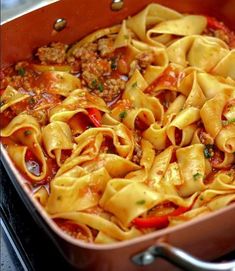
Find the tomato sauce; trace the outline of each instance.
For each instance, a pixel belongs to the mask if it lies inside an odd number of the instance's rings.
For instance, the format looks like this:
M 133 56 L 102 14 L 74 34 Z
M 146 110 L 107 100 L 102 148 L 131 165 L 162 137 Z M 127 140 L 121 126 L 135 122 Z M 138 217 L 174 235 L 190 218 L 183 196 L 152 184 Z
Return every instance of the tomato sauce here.
M 171 66 L 168 66 L 161 75 L 154 80 L 144 91 L 146 93 L 152 93 L 156 88 L 160 86 L 163 88 L 176 88 L 179 81 L 183 79 L 184 75 L 185 74 L 179 71 L 180 70 L 175 69 Z

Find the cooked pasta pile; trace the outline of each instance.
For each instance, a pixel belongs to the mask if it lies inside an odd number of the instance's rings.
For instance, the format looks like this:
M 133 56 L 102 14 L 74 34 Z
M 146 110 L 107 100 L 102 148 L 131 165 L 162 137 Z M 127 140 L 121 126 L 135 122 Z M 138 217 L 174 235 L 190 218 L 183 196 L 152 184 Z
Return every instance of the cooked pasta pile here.
M 37 199 L 60 228 L 75 238 L 96 243 L 110 243 L 133 238 L 159 229 L 178 224 L 209 213 L 230 204 L 235 201 L 235 51 L 235 34 L 221 22 L 208 16 L 182 14 L 158 4 L 150 4 L 138 14 L 123 21 L 121 25 L 99 30 L 70 46 L 58 42 L 39 48 L 32 59 L 20 62 L 2 71 L 1 100 L 1 141 L 15 165 L 32 189 L 33 196 Z

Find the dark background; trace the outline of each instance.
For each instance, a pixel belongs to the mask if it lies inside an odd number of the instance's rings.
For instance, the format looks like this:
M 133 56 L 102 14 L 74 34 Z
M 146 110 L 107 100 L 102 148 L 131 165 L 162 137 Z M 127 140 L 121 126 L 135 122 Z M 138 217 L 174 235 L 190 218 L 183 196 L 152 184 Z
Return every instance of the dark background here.
M 65 271 L 63 270 L 69 271 L 73 270 L 67 263 L 59 253 L 49 237 L 45 234 L 43 230 L 32 218 L 30 214 L 22 202 L 22 201 L 11 182 L 0 161 L 1 191 L 1 204 L 0 208 L 1 212 L 1 264 L 0 271 L 18 271 L 25 270 L 22 265 L 19 259 L 21 259 L 28 270 L 42 271 L 52 270 Z M 9 235 L 16 247 L 16 252 L 13 248 L 8 236 Z

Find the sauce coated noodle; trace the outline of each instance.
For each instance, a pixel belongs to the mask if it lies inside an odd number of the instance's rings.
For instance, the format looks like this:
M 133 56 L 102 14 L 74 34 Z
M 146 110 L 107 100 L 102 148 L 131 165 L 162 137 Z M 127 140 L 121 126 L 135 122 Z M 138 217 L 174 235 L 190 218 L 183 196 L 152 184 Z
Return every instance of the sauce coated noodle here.
M 234 70 L 235 64 L 234 33 L 216 19 L 200 15 L 182 14 L 157 4 L 151 4 L 136 15 L 125 20 L 119 25 L 97 31 L 70 46 L 58 42 L 39 48 L 32 59 L 20 62 L 2 71 L 1 98 L 1 141 L 17 168 L 32 186 L 32 193 L 60 228 L 75 238 L 96 243 L 110 243 L 133 238 L 149 232 L 181 223 L 224 207 L 235 201 L 235 77 Z

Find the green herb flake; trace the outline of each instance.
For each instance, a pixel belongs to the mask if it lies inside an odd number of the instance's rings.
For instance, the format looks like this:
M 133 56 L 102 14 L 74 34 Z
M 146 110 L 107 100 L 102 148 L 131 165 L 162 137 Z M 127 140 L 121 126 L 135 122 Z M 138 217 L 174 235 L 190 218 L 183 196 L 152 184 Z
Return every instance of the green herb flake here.
M 198 198 L 202 201 L 204 200 L 204 197 L 202 195 Z
M 22 67 L 21 67 L 17 70 L 18 74 L 18 75 L 23 76 L 25 75 L 25 69 Z
M 136 202 L 137 205 L 142 205 L 146 203 L 147 202 L 143 199 Z
M 116 70 L 117 69 L 117 65 L 116 58 L 112 58 L 111 61 L 111 68 L 112 70 Z
M 28 136 L 32 134 L 32 131 L 28 130 L 25 130 L 24 133 L 25 136 Z
M 32 105 L 36 103 L 36 100 L 32 97 L 30 97 L 28 101 L 29 104 Z
M 214 149 L 213 151 L 214 147 L 214 146 L 210 144 L 207 144 L 205 147 L 203 153 L 204 151 L 204 155 L 206 159 L 207 159 L 211 158 L 214 154 Z
M 97 90 L 98 88 L 99 92 L 103 92 L 104 88 L 105 87 L 101 84 L 103 83 L 99 83 L 97 86 Z
M 229 124 L 235 122 L 235 118 L 232 118 L 228 120 L 229 122 Z
M 121 112 L 119 115 L 120 119 L 124 119 L 127 115 L 127 112 L 125 111 Z
M 80 97 L 84 97 L 86 94 L 83 92 L 79 92 L 78 95 Z
M 202 178 L 202 174 L 198 173 L 195 173 L 193 176 L 194 181 L 197 181 L 201 176 Z
M 232 119 L 224 120 L 222 121 L 222 125 L 225 126 L 229 125 L 230 124 L 235 122 L 235 118 L 230 118 Z
M 136 88 L 138 86 L 137 82 L 135 82 L 132 84 L 132 88 Z
M 57 195 L 57 200 L 61 201 L 62 200 L 62 196 L 60 194 L 58 197 Z
M 97 86 L 97 80 L 96 79 L 92 81 L 91 84 L 92 88 L 96 88 Z

